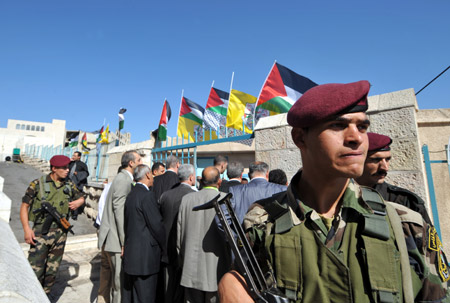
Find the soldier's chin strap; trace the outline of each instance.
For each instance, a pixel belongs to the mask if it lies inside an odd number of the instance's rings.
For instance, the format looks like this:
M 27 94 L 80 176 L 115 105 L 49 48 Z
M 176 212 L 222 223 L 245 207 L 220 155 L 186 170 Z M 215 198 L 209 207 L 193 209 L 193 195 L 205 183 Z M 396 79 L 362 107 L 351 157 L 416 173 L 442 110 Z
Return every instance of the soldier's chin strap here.
M 223 199 L 219 200 L 221 194 L 217 195 L 214 199 L 202 205 L 198 206 L 193 209 L 194 211 L 214 208 L 221 223 L 224 229 L 228 242 L 231 247 L 234 254 L 236 263 L 240 271 L 243 275 L 249 288 L 249 292 L 251 296 L 256 302 L 273 303 L 289 303 L 288 299 L 283 297 L 280 291 L 274 287 L 269 287 L 266 283 L 265 278 L 239 221 L 237 218 L 230 202 L 232 195 L 230 192 Z M 242 244 L 242 248 L 241 250 L 233 234 L 232 225 L 240 244 Z M 228 212 L 231 223 L 226 219 L 225 211 Z

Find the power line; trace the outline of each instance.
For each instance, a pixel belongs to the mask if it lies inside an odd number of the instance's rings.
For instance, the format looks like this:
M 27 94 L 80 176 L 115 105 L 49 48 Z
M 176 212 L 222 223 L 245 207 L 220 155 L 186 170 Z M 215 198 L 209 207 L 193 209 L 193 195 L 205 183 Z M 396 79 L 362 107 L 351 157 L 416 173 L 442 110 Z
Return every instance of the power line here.
M 449 69 L 450 69 L 450 66 L 449 66 L 443 71 L 427 84 L 415 94 L 416 96 L 423 90 L 438 78 L 443 74 Z

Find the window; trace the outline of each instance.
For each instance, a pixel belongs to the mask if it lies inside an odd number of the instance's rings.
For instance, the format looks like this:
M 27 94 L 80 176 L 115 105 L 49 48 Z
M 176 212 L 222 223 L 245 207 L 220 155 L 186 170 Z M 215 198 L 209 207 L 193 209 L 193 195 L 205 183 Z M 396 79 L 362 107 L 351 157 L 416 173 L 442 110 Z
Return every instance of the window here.
M 30 125 L 26 125 L 26 130 L 30 130 Z
M 16 129 L 20 129 L 20 124 L 16 124 Z
M 36 126 L 36 131 L 40 131 L 40 126 Z
M 21 130 L 25 130 L 25 125 L 23 124 L 21 124 Z
M 31 131 L 35 131 L 35 125 L 32 125 L 31 127 Z
M 45 131 L 45 127 L 43 126 L 41 126 L 41 132 L 44 132 Z

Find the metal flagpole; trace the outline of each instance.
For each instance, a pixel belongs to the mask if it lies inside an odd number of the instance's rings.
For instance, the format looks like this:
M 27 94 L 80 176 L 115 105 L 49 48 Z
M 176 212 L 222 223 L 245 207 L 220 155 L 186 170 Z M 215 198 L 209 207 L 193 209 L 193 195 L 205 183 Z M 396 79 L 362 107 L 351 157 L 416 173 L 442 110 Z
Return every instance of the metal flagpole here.
M 228 118 L 228 113 L 230 101 L 232 91 L 232 87 L 234 78 L 234 72 L 233 70 L 232 74 L 230 86 L 229 96 L 228 101 L 227 112 L 227 116 Z M 227 123 L 227 121 L 225 125 L 226 134 L 226 138 L 228 138 L 228 134 Z
M 272 72 L 274 68 L 277 61 L 275 60 L 270 71 L 269 72 L 262 86 L 257 99 L 256 102 L 253 115 L 253 131 L 255 127 L 255 119 L 257 110 L 258 102 L 260 98 L 261 94 L 265 84 L 267 81 L 269 76 Z

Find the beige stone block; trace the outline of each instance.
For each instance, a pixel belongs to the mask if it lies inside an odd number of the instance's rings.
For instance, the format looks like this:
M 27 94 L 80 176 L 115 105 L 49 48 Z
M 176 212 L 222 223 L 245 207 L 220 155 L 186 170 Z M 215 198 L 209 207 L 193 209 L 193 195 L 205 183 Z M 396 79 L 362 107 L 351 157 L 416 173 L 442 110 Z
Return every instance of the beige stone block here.
M 280 128 L 266 129 L 261 130 L 256 133 L 256 142 L 255 149 L 256 151 L 273 150 L 283 149 L 286 148 L 286 131 L 284 127 L 278 127 Z
M 270 156 L 271 152 L 267 151 L 256 151 L 255 154 L 255 161 L 261 161 L 267 163 L 271 168 L 271 158 Z
M 410 88 L 412 89 L 408 89 L 394 92 L 380 95 L 372 96 L 368 97 L 368 103 L 369 107 L 368 111 L 369 113 L 379 111 L 383 111 L 402 108 L 406 107 L 410 107 L 417 108 L 417 101 L 415 96 L 414 89 Z
M 410 107 L 408 108 L 401 108 L 401 109 L 385 111 L 374 114 L 369 115 L 371 123 L 369 131 L 386 135 L 394 139 L 399 138 L 408 138 L 417 137 L 417 128 L 415 120 L 415 113 L 414 108 Z
M 286 132 L 286 147 L 289 149 L 293 149 L 298 148 L 295 144 L 292 138 L 291 131 L 292 131 L 292 127 L 288 126 L 285 128 Z
M 292 177 L 298 170 L 302 166 L 302 162 L 300 152 L 298 148 L 294 149 L 286 149 L 275 151 L 270 152 L 270 170 L 275 169 L 281 169 L 285 172 L 288 177 L 289 181 Z
M 413 139 L 398 139 L 393 142 L 391 146 L 391 152 L 392 158 L 390 164 L 390 170 L 408 171 L 412 170 L 421 171 L 422 167 L 421 162 L 420 163 L 421 157 L 420 150 L 418 146 L 417 141 Z

